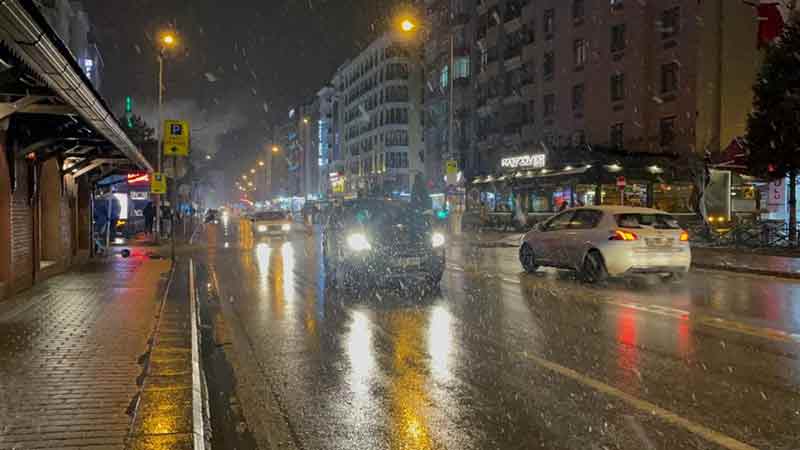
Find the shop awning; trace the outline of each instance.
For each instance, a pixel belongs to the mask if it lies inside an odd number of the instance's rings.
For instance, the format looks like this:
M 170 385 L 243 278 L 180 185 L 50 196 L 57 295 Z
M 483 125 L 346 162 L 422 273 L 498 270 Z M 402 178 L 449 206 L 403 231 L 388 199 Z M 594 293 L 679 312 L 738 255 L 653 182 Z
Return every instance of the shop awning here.
M 152 171 L 152 167 L 124 132 L 106 104 L 71 53 L 31 0 L 7 0 L 0 3 L 0 119 L 9 118 L 19 139 L 17 151 L 32 158 L 41 160 L 57 157 L 63 162 L 62 170 L 68 170 L 75 175 L 104 167 L 136 170 Z

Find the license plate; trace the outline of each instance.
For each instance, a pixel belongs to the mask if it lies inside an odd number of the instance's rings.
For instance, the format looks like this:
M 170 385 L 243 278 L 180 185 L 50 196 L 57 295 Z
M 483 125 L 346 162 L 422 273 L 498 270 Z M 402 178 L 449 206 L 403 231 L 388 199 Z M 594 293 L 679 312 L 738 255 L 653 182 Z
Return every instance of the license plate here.
M 646 242 L 649 247 L 671 247 L 673 243 L 673 239 L 667 238 L 646 238 Z
M 410 257 L 406 258 L 399 258 L 396 263 L 397 266 L 405 268 L 410 267 L 418 267 L 421 263 L 421 258 L 417 257 Z

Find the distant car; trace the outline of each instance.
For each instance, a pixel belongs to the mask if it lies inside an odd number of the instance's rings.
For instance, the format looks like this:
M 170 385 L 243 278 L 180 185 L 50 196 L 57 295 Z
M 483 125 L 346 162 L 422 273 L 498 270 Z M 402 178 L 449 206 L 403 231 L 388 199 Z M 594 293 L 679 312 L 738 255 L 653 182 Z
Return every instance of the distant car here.
M 255 212 L 250 217 L 254 238 L 279 237 L 287 237 L 292 230 L 293 226 L 291 214 L 289 212 L 280 210 Z
M 349 285 L 359 283 L 369 285 L 395 280 L 407 281 L 411 286 L 423 281 L 429 285 L 437 285 L 441 280 L 445 265 L 445 235 L 432 230 L 430 218 L 404 201 L 361 199 L 345 203 L 332 211 L 323 230 L 323 256 L 326 275 L 333 285 Z
M 218 210 L 214 209 L 209 209 L 206 213 L 204 218 L 204 222 L 207 224 L 217 224 L 219 223 L 220 215 Z
M 666 279 L 680 279 L 688 272 L 691 262 L 691 252 L 688 233 L 682 229 L 675 218 L 665 212 L 654 209 L 618 206 L 595 206 L 566 210 L 539 224 L 524 236 L 519 252 L 519 259 L 525 271 L 529 273 L 535 272 L 539 266 L 548 266 L 575 270 L 588 282 L 602 281 L 610 276 L 617 277 L 640 274 L 657 274 Z

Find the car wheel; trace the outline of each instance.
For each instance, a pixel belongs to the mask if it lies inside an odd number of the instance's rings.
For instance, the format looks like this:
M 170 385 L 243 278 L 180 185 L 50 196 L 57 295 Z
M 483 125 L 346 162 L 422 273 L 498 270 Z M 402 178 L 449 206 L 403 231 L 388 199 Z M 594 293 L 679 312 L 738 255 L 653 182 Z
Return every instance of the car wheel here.
M 599 251 L 595 250 L 590 250 L 585 257 L 581 270 L 581 276 L 586 283 L 596 283 L 605 281 L 608 277 L 607 270 L 603 258 Z
M 684 272 L 674 272 L 662 278 L 662 281 L 669 283 L 677 283 L 683 281 L 686 277 L 687 274 Z
M 519 251 L 519 259 L 522 266 L 526 273 L 532 273 L 537 272 L 538 266 L 535 261 L 535 255 L 533 250 L 528 243 L 523 243 Z

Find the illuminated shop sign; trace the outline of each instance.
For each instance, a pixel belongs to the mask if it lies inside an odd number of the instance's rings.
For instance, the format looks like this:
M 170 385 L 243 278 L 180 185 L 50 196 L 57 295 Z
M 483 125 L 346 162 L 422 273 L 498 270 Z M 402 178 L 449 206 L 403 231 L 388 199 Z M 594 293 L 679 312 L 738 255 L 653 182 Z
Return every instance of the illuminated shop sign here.
M 546 164 L 546 154 L 528 154 L 526 155 L 520 155 L 501 159 L 501 168 L 506 169 L 529 168 L 544 168 Z

